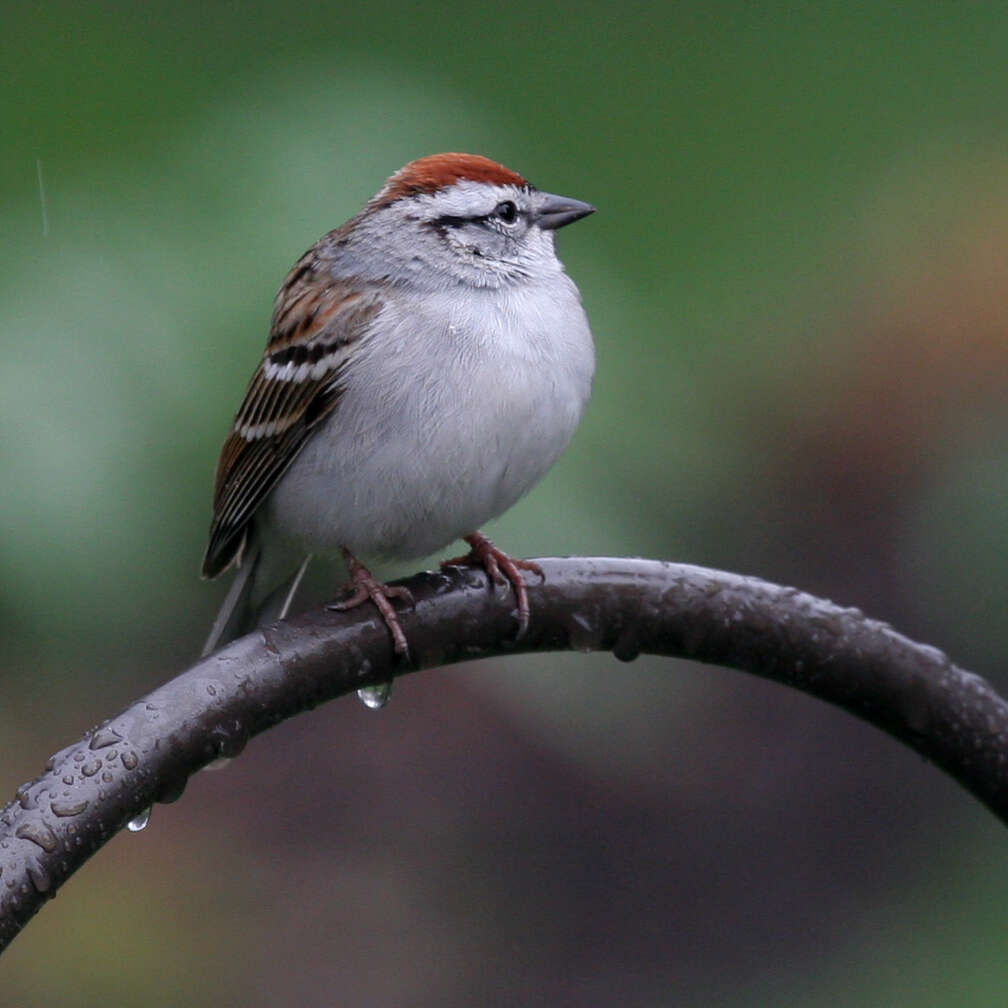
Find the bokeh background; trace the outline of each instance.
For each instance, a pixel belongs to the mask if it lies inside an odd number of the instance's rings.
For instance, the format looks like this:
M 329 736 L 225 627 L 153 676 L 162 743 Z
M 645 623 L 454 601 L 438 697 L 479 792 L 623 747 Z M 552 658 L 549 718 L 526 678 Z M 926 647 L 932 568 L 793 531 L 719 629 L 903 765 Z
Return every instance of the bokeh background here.
M 210 3 L 198 5 L 10 3 L 3 12 L 0 185 L 0 639 L 5 793 L 39 773 L 48 755 L 187 664 L 197 652 L 225 586 L 198 581 L 216 452 L 265 339 L 272 297 L 290 263 L 322 233 L 346 219 L 405 161 L 440 149 L 488 153 L 548 189 L 591 200 L 601 213 L 559 235 L 561 255 L 581 287 L 598 342 L 598 377 L 589 413 L 568 454 L 535 492 L 490 530 L 516 554 L 637 554 L 718 566 L 796 585 L 885 619 L 1008 689 L 1008 114 L 1008 13 L 1002 4 L 536 3 Z M 118 836 L 34 920 L 4 958 L 2 1005 L 484 1006 L 541 1005 L 1003 1005 L 1008 981 L 1008 853 L 1003 826 L 932 767 L 869 727 L 808 698 L 738 674 L 696 665 L 576 654 L 496 661 L 404 678 L 380 714 L 347 698 L 267 733 L 221 774 L 198 774 L 179 803 L 157 807 L 145 832 Z

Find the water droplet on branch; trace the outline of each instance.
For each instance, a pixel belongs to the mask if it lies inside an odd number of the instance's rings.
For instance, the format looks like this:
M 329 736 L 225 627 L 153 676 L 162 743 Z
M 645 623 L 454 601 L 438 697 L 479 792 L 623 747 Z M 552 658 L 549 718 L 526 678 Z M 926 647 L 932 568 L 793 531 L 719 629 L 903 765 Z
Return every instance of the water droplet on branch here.
M 150 820 L 152 812 L 152 806 L 148 806 L 139 814 L 127 823 L 127 829 L 131 832 L 139 832 L 146 828 Z
M 391 681 L 373 686 L 365 687 L 357 691 L 357 695 L 361 702 L 369 709 L 376 710 L 383 708 L 388 702 L 391 693 L 392 685 Z

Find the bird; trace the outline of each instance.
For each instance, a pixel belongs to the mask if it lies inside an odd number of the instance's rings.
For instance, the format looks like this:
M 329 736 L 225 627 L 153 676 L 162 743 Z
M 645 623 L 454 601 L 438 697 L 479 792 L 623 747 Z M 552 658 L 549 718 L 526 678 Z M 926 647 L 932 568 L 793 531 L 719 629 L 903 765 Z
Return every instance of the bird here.
M 409 646 L 393 601 L 412 601 L 406 588 L 382 584 L 364 562 L 424 557 L 462 539 L 470 552 L 443 563 L 479 566 L 515 593 L 519 638 L 529 626 L 530 606 L 523 571 L 543 578 L 539 564 L 512 558 L 478 530 L 532 489 L 567 447 L 588 403 L 595 367 L 594 344 L 580 293 L 554 252 L 555 231 L 594 212 L 592 204 L 538 190 L 517 173 L 480 154 L 442 153 L 415 159 L 393 174 L 357 215 L 319 239 L 292 267 L 275 298 L 268 341 L 219 454 L 213 498 L 213 515 L 201 574 L 211 579 L 233 566 L 238 569 L 203 650 L 204 657 L 252 628 L 286 616 L 308 563 L 314 555 L 344 556 L 353 595 L 330 607 L 345 610 L 372 601 L 388 626 L 397 656 L 409 660 Z

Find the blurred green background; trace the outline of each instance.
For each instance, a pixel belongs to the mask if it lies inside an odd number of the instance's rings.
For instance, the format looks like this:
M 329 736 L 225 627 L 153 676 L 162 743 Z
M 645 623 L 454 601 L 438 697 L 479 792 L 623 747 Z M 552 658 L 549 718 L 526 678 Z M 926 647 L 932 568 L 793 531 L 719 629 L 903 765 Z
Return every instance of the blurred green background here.
M 216 451 L 264 344 L 273 294 L 293 260 L 323 232 L 343 222 L 407 159 L 442 150 L 484 152 L 554 191 L 593 201 L 601 213 L 559 236 L 560 253 L 581 288 L 597 339 L 599 368 L 590 411 L 569 453 L 535 492 L 489 530 L 515 554 L 638 554 L 718 566 L 797 585 L 890 621 L 1008 689 L 1008 115 L 1008 13 L 1002 4 L 520 3 L 499 6 L 376 2 L 367 5 L 10 3 L 3 13 L 0 302 L 2 736 L 6 793 L 39 773 L 48 755 L 187 664 L 198 650 L 225 586 L 198 581 Z M 1003 1005 L 1008 864 L 1003 826 L 932 767 L 872 729 L 803 696 L 727 671 L 644 659 L 625 667 L 604 656 L 559 655 L 470 666 L 403 679 L 380 715 L 341 700 L 258 738 L 224 773 L 197 775 L 178 804 L 157 807 L 146 832 L 117 836 L 35 919 L 4 958 L 2 1005 L 477 1005 Z M 298 783 L 305 767 L 326 782 L 309 792 Z

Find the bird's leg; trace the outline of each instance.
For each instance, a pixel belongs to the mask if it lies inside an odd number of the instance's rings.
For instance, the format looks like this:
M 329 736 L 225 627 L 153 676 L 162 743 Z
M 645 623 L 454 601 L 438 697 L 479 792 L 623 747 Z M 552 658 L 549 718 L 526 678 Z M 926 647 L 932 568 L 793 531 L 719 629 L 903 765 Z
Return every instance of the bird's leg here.
M 526 585 L 520 571 L 525 570 L 535 574 L 544 582 L 545 576 L 540 566 L 532 561 L 512 558 L 496 547 L 490 539 L 478 531 L 463 537 L 470 546 L 470 551 L 467 555 L 444 561 L 439 565 L 443 568 L 450 566 L 479 566 L 484 568 L 493 582 L 500 585 L 511 585 L 517 598 L 519 627 L 516 639 L 520 640 L 527 630 L 530 614 L 530 607 Z
M 374 603 L 384 620 L 393 638 L 395 651 L 399 656 L 408 661 L 410 657 L 407 640 L 390 599 L 397 598 L 404 599 L 408 604 L 413 605 L 413 599 L 409 590 L 401 586 L 389 586 L 380 581 L 344 547 L 342 553 L 347 563 L 354 592 L 350 598 L 342 602 L 327 605 L 327 609 L 339 611 L 349 610 L 370 600 Z

